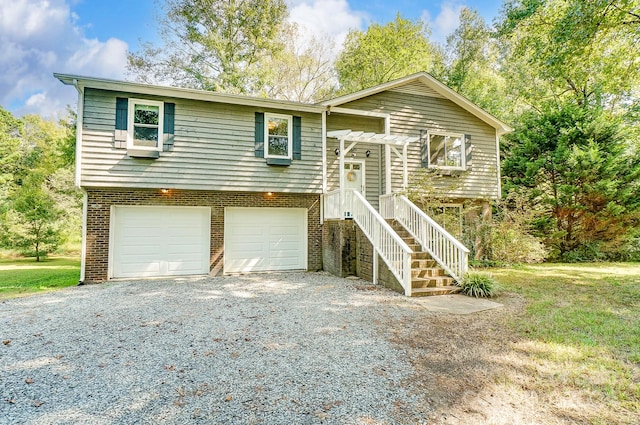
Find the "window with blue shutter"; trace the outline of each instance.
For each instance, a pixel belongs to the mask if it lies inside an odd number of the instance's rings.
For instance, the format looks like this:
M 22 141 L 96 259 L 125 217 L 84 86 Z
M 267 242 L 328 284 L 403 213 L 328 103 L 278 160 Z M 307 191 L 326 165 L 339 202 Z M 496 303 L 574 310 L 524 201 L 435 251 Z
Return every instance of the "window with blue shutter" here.
M 262 158 L 264 157 L 264 137 L 265 133 L 264 118 L 264 113 L 256 112 L 255 115 L 255 141 L 254 148 L 255 156 Z
M 302 159 L 302 128 L 301 117 L 295 116 L 269 113 L 255 112 L 255 138 L 254 153 L 256 157 L 265 157 L 267 165 L 289 166 L 293 160 L 298 160 Z
M 151 158 L 157 158 L 160 151 L 172 150 L 174 137 L 175 104 L 171 103 L 151 100 L 126 98 L 116 97 L 116 106 L 114 148 L 127 148 L 127 154 L 132 157 Z
M 301 117 L 297 116 L 293 116 L 293 130 L 292 134 L 293 140 L 292 147 L 293 151 L 292 156 L 294 160 L 298 160 L 302 159 L 301 152 L 302 148 L 301 143 L 301 134 L 302 132 Z

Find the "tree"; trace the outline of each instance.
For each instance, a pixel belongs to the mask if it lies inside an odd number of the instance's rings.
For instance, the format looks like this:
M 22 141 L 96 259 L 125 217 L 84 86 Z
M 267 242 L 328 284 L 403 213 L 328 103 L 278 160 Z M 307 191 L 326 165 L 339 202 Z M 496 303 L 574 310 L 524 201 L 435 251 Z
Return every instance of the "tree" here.
M 506 156 L 503 162 L 506 191 L 525 191 L 539 211 L 535 221 L 536 228 L 558 258 L 571 259 L 586 259 L 598 253 L 615 253 L 638 225 L 640 206 L 640 193 L 638 189 L 640 181 L 640 157 L 636 149 L 631 149 L 620 120 L 603 111 L 591 110 L 568 102 L 559 107 L 547 107 L 543 112 L 532 111 L 526 114 L 514 133 L 508 137 L 505 147 Z
M 637 92 L 640 82 L 640 57 L 637 53 L 638 34 L 640 30 L 640 2 L 636 0 L 511 0 L 505 4 L 499 31 L 505 55 L 503 63 L 505 74 L 509 75 L 510 89 L 515 99 L 536 107 L 549 101 L 562 102 L 568 98 L 580 105 L 585 105 L 614 111 L 618 108 L 625 108 Z
M 21 140 L 21 136 L 23 129 L 23 123 L 9 112 L 0 107 L 0 214 L 8 196 L 14 185 L 14 179 L 19 169 L 22 153 L 20 149 Z
M 52 196 L 40 186 L 37 181 L 25 183 L 13 193 L 9 210 L 5 214 L 2 232 L 2 238 L 5 245 L 23 250 L 23 252 L 33 252 L 38 263 L 43 255 L 56 249 L 60 241 L 60 230 L 57 222 L 61 215 L 61 211 L 57 208 Z
M 3 182 L 0 194 L 0 245 L 12 249 L 17 249 L 25 253 L 35 253 L 38 262 L 42 255 L 55 249 L 64 237 L 79 234 L 81 215 L 79 191 L 73 186 L 73 160 L 71 154 L 75 141 L 75 124 L 68 120 L 65 125 L 52 121 L 48 121 L 34 115 L 29 115 L 19 119 L 0 108 L 0 126 L 2 126 L 0 150 L 0 172 Z
M 263 65 L 271 74 L 266 78 L 265 91 L 267 96 L 271 98 L 302 102 L 317 102 L 327 99 L 334 93 L 337 82 L 332 51 L 333 47 L 333 42 L 327 38 L 305 37 L 296 24 L 287 24 L 279 37 L 284 47 L 279 53 L 270 57 Z
M 497 43 L 491 31 L 477 11 L 465 7 L 461 9 L 459 17 L 460 23 L 456 29 L 446 40 L 447 63 L 443 68 L 441 77 L 447 85 L 485 109 L 499 116 L 507 115 L 508 104 L 504 103 L 504 96 L 501 95 L 504 90 L 504 80 L 499 72 Z
M 283 47 L 278 37 L 282 30 L 282 25 L 288 13 L 285 0 L 166 0 L 164 7 L 165 16 L 160 18 L 161 36 L 165 44 L 157 46 L 146 42 L 140 52 L 129 54 L 129 70 L 138 80 L 150 83 L 169 82 L 175 85 L 214 91 L 245 94 L 260 94 L 263 88 L 268 70 L 262 65 L 265 60 L 281 51 Z
M 346 93 L 360 90 L 380 84 L 418 72 L 429 71 L 436 60 L 437 51 L 428 40 L 429 30 L 425 23 L 421 21 L 413 21 L 403 18 L 399 13 L 395 20 L 384 25 L 374 23 L 370 25 L 366 31 L 352 30 L 347 36 L 343 50 L 336 61 L 336 69 L 342 92 Z

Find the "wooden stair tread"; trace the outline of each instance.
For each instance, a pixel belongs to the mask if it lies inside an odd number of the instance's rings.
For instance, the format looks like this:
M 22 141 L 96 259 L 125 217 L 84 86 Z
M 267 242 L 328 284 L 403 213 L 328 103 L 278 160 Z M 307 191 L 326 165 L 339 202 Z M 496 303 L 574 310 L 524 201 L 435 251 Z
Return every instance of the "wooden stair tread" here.
M 416 289 L 419 288 L 432 288 L 452 286 L 455 284 L 452 278 L 447 276 L 436 276 L 438 277 L 422 278 L 413 278 L 411 284 L 412 282 L 412 288 Z
M 416 297 L 423 296 L 442 295 L 455 293 L 459 291 L 460 287 L 456 285 L 454 279 L 446 274 L 446 273 L 431 256 L 428 252 L 422 251 L 422 247 L 410 233 L 400 224 L 396 220 L 388 219 L 387 221 L 391 227 L 410 248 L 414 251 L 411 255 L 411 276 L 412 296 Z
M 412 293 L 411 296 L 414 297 L 428 296 L 441 295 L 451 294 L 459 292 L 460 287 L 455 285 L 448 286 L 439 287 L 431 288 L 433 287 L 423 288 L 416 288 L 412 289 Z

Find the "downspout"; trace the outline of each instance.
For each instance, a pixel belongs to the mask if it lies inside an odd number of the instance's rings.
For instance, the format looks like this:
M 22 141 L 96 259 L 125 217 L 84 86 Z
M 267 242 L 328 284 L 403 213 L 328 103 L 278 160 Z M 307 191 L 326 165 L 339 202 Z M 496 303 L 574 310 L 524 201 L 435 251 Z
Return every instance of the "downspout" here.
M 81 185 L 81 159 L 82 153 L 81 146 L 83 127 L 83 116 L 84 94 L 84 90 L 79 85 L 77 79 L 73 79 L 73 85 L 78 92 L 77 112 L 76 123 L 76 132 L 75 169 L 75 184 L 79 189 Z
M 497 129 L 496 132 L 496 137 L 495 135 L 496 143 L 496 153 L 497 175 L 497 186 L 498 188 L 497 199 L 501 199 L 502 198 L 501 191 L 502 191 L 501 184 L 501 167 L 500 156 L 499 137 L 499 133 Z
M 392 193 L 391 170 L 391 150 L 389 144 L 385 144 L 385 184 L 386 182 L 385 194 L 389 194 Z M 390 116 L 388 116 L 384 118 L 385 120 L 385 135 L 390 135 Z
M 322 154 L 322 192 L 320 206 L 320 224 L 323 224 L 324 220 L 324 197 L 327 192 L 327 150 L 327 112 L 326 110 L 322 112 L 321 121 L 321 132 Z
M 323 194 L 327 192 L 327 159 L 326 155 L 327 145 L 327 112 L 326 110 L 322 112 L 321 130 L 322 134 L 321 138 L 322 146 L 322 190 Z
M 87 224 L 88 202 L 88 194 L 81 186 L 82 142 L 84 102 L 84 90 L 78 83 L 77 79 L 73 79 L 73 85 L 78 92 L 77 114 L 76 121 L 76 140 L 75 163 L 75 185 L 82 190 L 83 196 L 82 230 L 81 245 L 81 264 L 79 282 L 80 285 L 84 284 L 85 278 L 86 256 Z

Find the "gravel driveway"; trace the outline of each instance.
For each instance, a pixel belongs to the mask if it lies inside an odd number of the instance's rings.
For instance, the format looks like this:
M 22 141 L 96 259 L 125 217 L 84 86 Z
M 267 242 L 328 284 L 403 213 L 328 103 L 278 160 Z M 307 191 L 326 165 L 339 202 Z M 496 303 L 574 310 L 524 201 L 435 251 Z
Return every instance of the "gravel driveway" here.
M 384 289 L 374 289 L 362 280 L 340 279 L 324 273 L 284 273 L 231 277 L 128 281 L 69 288 L 62 291 L 0 302 L 0 423 L 63 424 L 205 423 L 210 424 L 368 424 L 421 423 L 428 408 L 406 387 L 411 368 L 401 349 L 388 343 L 380 329 L 390 317 L 404 318 L 408 311 L 426 315 L 414 300 Z

